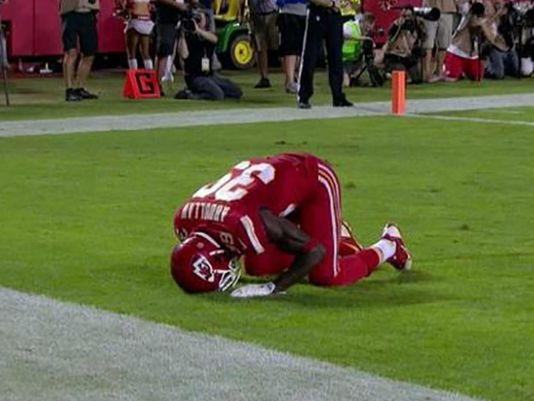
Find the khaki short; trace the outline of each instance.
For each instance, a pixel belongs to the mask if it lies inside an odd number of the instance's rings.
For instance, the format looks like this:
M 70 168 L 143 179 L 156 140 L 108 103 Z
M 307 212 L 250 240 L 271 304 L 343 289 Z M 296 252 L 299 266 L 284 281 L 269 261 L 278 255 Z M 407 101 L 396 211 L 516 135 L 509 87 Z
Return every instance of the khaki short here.
M 277 24 L 277 18 L 278 14 L 275 12 L 267 14 L 259 14 L 251 15 L 250 22 L 252 35 L 254 39 L 254 46 L 257 51 L 270 50 L 277 50 L 279 46 L 279 36 Z
M 427 36 L 423 44 L 423 48 L 429 50 L 434 48 L 434 44 L 439 50 L 446 50 L 450 45 L 452 36 L 453 14 L 447 14 L 443 13 L 438 21 L 432 21 L 424 20 L 424 24 Z

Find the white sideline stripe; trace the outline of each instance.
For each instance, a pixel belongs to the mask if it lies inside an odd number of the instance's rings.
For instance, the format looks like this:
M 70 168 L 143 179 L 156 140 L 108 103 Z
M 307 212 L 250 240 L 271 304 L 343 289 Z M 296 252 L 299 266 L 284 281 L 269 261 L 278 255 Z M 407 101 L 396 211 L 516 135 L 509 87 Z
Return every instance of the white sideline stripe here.
M 450 116 L 446 116 L 427 114 L 422 115 L 418 114 L 409 114 L 408 117 L 412 117 L 419 118 L 440 120 L 451 121 L 458 121 L 479 123 L 492 124 L 516 125 L 525 126 L 534 126 L 534 122 L 528 121 L 507 120 L 491 119 L 472 117 Z
M 5 137 L 97 132 L 120 131 L 130 131 L 159 128 L 170 128 L 213 125 L 305 120 L 324 119 L 385 115 L 390 115 L 390 102 L 357 103 L 354 107 L 340 108 L 334 108 L 330 106 L 315 106 L 310 110 L 301 110 L 294 107 L 233 109 L 170 113 L 111 116 L 102 116 L 56 119 L 41 120 L 7 121 L 0 122 L 0 137 Z M 414 100 L 409 99 L 406 104 L 406 112 L 412 114 L 510 107 L 530 106 L 534 104 L 534 94 L 516 94 L 512 95 Z
M 198 333 L 186 332 L 173 327 L 70 303 L 59 302 L 42 296 L 31 295 L 0 287 L 0 381 L 2 389 L 2 401 L 106 401 L 110 400 L 147 401 L 224 401 L 287 401 L 331 401 L 474 401 L 474 398 L 381 378 L 354 370 L 270 350 L 244 343 Z

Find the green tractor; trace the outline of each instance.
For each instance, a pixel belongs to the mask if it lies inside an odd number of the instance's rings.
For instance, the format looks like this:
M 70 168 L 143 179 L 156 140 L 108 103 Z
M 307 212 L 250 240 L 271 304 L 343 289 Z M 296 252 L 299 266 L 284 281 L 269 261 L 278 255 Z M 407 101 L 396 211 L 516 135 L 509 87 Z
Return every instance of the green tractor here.
M 216 51 L 224 66 L 241 70 L 253 67 L 255 63 L 255 56 L 248 25 L 249 24 L 237 22 L 238 6 L 239 0 L 214 0 L 214 13 L 217 30 L 218 40 L 216 47 Z

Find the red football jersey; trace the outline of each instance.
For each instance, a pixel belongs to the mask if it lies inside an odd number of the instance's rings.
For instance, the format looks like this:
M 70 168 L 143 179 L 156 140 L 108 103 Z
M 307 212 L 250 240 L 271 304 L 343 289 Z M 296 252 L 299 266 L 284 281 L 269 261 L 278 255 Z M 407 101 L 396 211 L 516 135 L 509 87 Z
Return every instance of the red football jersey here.
M 287 216 L 301 205 L 318 186 L 318 159 L 314 156 L 306 154 L 291 154 L 287 153 L 244 161 L 236 165 L 224 176 L 216 182 L 202 187 L 183 205 L 177 210 L 174 220 L 175 231 L 181 241 L 197 229 L 208 233 L 237 254 L 245 254 L 251 252 L 258 254 L 263 253 L 268 242 L 268 238 L 259 215 L 259 209 L 266 208 L 277 215 Z

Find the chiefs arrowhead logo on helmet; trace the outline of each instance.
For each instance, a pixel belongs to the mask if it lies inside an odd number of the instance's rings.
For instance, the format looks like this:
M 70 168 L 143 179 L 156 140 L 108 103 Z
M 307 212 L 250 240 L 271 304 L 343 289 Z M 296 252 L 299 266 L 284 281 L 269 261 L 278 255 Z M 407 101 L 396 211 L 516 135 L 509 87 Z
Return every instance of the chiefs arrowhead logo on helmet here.
M 193 270 L 193 274 L 194 274 L 203 279 L 211 283 L 215 282 L 215 275 L 212 267 L 208 259 L 201 255 L 197 255 L 196 260 L 193 261 L 192 266 Z
M 224 249 L 210 236 L 203 232 L 194 232 L 181 244 L 177 245 L 173 250 L 171 257 L 171 274 L 177 284 L 185 291 L 189 293 L 207 292 L 214 291 L 224 291 L 231 287 L 239 280 L 240 274 L 239 266 L 235 262 L 233 257 Z

